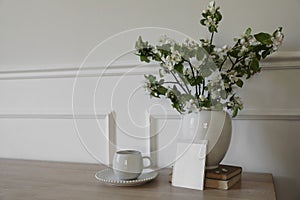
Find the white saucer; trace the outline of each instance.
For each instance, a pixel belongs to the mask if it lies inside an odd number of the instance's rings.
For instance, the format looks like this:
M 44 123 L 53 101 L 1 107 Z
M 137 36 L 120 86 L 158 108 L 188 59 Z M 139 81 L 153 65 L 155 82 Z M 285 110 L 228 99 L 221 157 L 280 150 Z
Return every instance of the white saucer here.
M 109 168 L 106 168 L 106 169 L 99 171 L 95 174 L 95 178 L 101 182 L 106 184 L 118 186 L 135 186 L 144 184 L 151 181 L 157 177 L 158 175 L 158 173 L 156 171 L 144 172 L 136 179 L 130 180 L 121 180 L 114 174 L 113 169 Z

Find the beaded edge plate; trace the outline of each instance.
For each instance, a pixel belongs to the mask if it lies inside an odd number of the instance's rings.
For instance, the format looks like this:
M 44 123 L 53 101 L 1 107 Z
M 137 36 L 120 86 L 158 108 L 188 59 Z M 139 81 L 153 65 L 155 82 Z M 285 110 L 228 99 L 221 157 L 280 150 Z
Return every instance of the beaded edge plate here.
M 158 176 L 158 173 L 156 171 L 146 172 L 141 174 L 137 179 L 131 180 L 122 180 L 118 179 L 111 168 L 106 168 L 106 169 L 99 171 L 95 174 L 95 178 L 99 181 L 106 184 L 118 186 L 135 186 L 144 184 L 153 180 Z

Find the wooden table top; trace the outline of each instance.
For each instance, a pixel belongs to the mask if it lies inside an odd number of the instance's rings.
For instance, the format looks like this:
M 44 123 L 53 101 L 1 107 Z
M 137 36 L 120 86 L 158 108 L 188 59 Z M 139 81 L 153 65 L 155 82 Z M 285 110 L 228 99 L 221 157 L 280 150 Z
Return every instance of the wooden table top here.
M 241 199 L 270 200 L 276 199 L 272 175 L 271 174 L 247 173 L 243 173 L 241 182 L 237 184 L 231 189 L 226 191 L 221 190 L 209 189 L 202 191 L 174 187 L 170 185 L 168 175 L 171 169 L 164 169 L 159 172 L 159 176 L 151 182 L 140 186 L 132 187 L 119 187 L 106 185 L 98 182 L 94 177 L 95 173 L 106 167 L 95 164 L 86 164 L 54 162 L 20 160 L 0 159 L 0 200 L 10 199 L 17 200 L 65 200 L 69 199 L 74 200 L 91 200 L 95 199 L 99 200 L 132 200 L 141 199 L 145 200 L 150 199 L 178 200 L 201 199 L 210 200 Z

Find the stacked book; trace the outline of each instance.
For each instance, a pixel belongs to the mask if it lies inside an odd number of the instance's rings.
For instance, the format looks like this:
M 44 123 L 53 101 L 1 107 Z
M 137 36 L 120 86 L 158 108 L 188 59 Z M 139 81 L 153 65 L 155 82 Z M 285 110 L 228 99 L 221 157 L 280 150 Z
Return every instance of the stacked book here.
M 233 186 L 241 180 L 241 178 L 242 168 L 237 166 L 221 165 L 219 165 L 219 167 L 215 169 L 207 170 L 206 169 L 205 176 L 205 187 L 207 188 L 211 188 L 227 190 Z

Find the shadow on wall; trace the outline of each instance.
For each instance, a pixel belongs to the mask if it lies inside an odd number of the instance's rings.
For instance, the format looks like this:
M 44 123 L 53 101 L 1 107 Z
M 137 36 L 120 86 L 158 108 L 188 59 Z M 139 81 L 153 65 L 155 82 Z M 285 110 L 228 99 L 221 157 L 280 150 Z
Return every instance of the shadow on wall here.
M 299 140 L 300 142 L 300 135 L 298 130 L 300 130 L 300 125 L 299 121 L 279 120 L 233 120 L 233 135 L 229 150 L 225 158 L 223 163 L 242 166 L 244 171 L 263 173 L 272 173 L 275 181 L 276 195 L 277 193 L 278 200 L 300 200 L 300 175 L 299 171 L 300 167 L 300 157 L 297 152 L 300 152 Z
M 284 200 L 288 199 L 295 200 L 300 200 L 300 175 L 299 171 L 300 167 L 300 156 L 296 154 L 298 154 L 299 150 L 299 146 L 296 144 L 300 139 L 299 135 L 296 130 L 299 130 L 299 125 L 298 121 L 280 121 L 276 122 L 272 121 L 268 121 L 264 123 L 269 123 L 269 126 L 263 126 L 263 123 L 261 123 L 260 129 L 261 136 L 260 141 L 264 151 L 263 154 L 271 156 L 267 157 L 265 155 L 264 162 L 271 164 L 270 168 L 265 168 L 264 172 L 265 171 L 273 174 L 276 192 L 276 195 L 279 200 Z M 272 131 L 270 131 L 269 127 L 272 127 L 273 125 Z M 295 134 L 296 138 L 292 136 Z
M 276 192 L 277 199 L 288 200 L 300 200 L 300 180 L 298 179 L 286 177 L 280 176 L 275 176 L 274 179 L 276 191 L 280 190 L 279 189 L 284 191 L 285 194 Z M 297 175 L 299 176 L 298 173 Z M 291 187 L 292 186 L 294 187 Z

